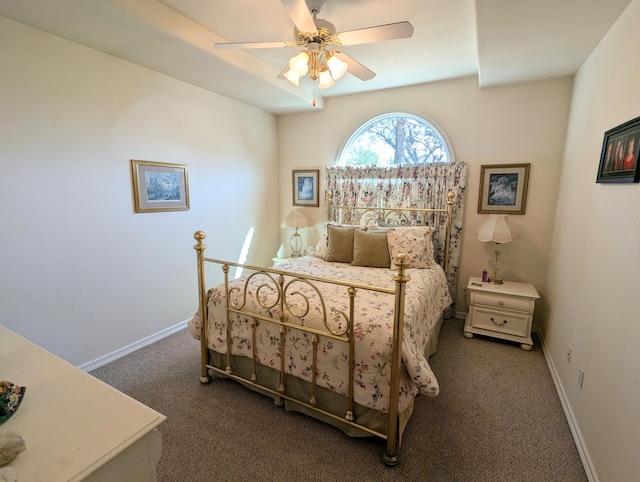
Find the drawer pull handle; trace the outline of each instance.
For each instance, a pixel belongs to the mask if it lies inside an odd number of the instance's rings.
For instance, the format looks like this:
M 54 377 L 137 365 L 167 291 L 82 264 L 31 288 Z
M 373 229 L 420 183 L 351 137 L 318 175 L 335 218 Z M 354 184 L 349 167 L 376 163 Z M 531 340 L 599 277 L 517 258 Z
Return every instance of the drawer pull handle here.
M 507 321 L 506 319 L 501 322 L 503 323 L 496 322 L 494 318 L 492 316 L 490 319 L 492 323 L 494 323 L 496 325 L 501 326 L 505 324 L 507 324 L 508 319 Z
M 503 306 L 504 304 L 504 302 L 503 301 L 499 301 L 499 305 Z

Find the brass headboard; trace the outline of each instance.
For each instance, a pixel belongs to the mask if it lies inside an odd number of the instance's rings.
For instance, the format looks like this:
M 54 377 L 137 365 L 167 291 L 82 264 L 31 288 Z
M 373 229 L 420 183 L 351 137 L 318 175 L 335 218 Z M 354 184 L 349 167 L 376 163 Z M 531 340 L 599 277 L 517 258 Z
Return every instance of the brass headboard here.
M 401 225 L 413 226 L 417 225 L 432 226 L 437 230 L 440 225 L 440 216 L 445 216 L 445 234 L 443 267 L 446 274 L 448 270 L 449 260 L 451 231 L 453 219 L 454 193 L 450 192 L 447 195 L 446 208 L 392 208 L 365 206 L 342 206 L 333 204 L 332 192 L 327 191 L 325 195 L 325 218 L 326 222 L 337 221 L 352 224 L 365 225 L 371 222 L 403 226 Z M 334 219 L 338 213 L 342 214 L 340 219 Z

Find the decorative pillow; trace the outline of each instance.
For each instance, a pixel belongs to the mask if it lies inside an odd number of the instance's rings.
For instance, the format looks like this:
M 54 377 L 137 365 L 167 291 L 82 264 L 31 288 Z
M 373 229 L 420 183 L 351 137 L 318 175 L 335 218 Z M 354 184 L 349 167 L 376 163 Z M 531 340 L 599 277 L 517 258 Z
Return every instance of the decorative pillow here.
M 327 255 L 328 247 L 328 234 L 323 234 L 313 250 L 312 255 L 313 256 L 323 259 L 326 259 Z
M 409 257 L 410 263 L 409 268 L 429 268 L 435 265 L 433 244 L 431 235 L 433 231 L 433 227 L 398 227 L 387 232 L 387 239 L 389 248 L 390 262 L 391 269 L 396 269 L 394 262 L 395 257 L 400 253 L 404 253 Z
M 354 230 L 356 229 L 354 226 L 346 227 L 327 224 L 328 244 L 327 255 L 325 261 L 351 263 L 353 260 L 353 248 Z
M 390 259 L 387 238 L 387 233 L 384 231 L 366 231 L 354 230 L 353 253 L 353 260 L 351 264 L 357 266 L 365 266 L 370 267 L 385 268 L 390 266 Z

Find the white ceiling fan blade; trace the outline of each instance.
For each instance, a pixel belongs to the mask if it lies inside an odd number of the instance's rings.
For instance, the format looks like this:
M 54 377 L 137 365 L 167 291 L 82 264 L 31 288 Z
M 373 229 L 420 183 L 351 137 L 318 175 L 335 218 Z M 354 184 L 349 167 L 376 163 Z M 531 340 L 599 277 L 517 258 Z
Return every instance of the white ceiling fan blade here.
M 220 49 L 250 49 L 273 48 L 277 48 L 288 47 L 292 46 L 290 42 L 280 41 L 274 41 L 272 42 L 238 42 L 218 43 L 214 44 L 215 48 Z
M 281 0 L 284 6 L 296 27 L 300 31 L 310 33 L 315 33 L 317 30 L 312 16 L 305 0 Z
M 353 75 L 361 80 L 365 81 L 373 79 L 376 75 L 376 73 L 372 71 L 349 56 L 341 52 L 337 51 L 333 54 L 340 60 L 347 63 L 348 67 L 347 72 Z
M 413 35 L 414 29 L 409 21 L 395 23 L 348 31 L 338 33 L 338 38 L 341 45 L 346 46 L 377 42 L 396 39 L 408 38 Z

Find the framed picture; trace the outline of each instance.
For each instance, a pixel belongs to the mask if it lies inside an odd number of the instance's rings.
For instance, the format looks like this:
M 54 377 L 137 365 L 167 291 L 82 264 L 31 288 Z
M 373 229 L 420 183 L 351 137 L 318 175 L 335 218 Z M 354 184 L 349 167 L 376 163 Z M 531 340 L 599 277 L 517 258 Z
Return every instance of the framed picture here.
M 188 182 L 187 165 L 173 164 L 139 160 L 131 160 L 132 177 L 135 213 L 189 210 Z
M 478 213 L 495 214 L 525 214 L 528 183 L 530 164 L 504 164 L 502 165 L 482 165 L 481 169 L 478 208 Z
M 638 183 L 640 179 L 640 171 L 638 167 L 637 159 L 639 155 L 640 143 L 640 116 L 605 132 L 596 183 Z
M 319 175 L 319 170 L 292 170 L 293 177 L 292 181 L 293 187 L 293 205 L 298 206 L 319 207 L 319 195 L 318 191 L 319 187 L 318 179 Z

